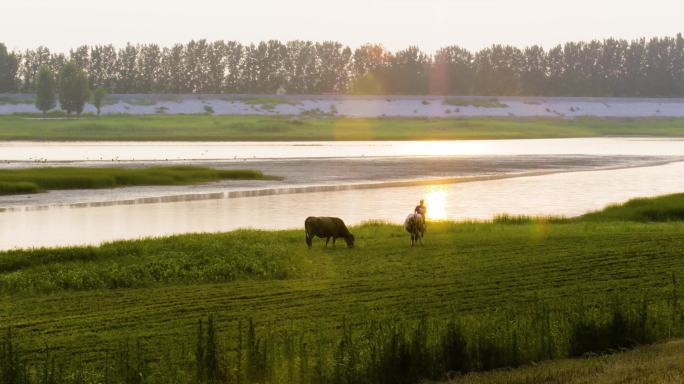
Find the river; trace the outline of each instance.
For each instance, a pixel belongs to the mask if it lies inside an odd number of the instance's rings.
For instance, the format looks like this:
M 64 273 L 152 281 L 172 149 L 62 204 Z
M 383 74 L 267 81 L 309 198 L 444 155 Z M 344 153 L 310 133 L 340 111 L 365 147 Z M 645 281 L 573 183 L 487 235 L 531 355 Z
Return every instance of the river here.
M 192 232 L 217 232 L 242 228 L 275 229 L 301 228 L 306 215 L 328 215 L 342 217 L 350 225 L 369 220 L 384 220 L 400 224 L 420 198 L 426 198 L 431 220 L 491 219 L 495 214 L 574 216 L 635 197 L 684 192 L 684 141 L 673 139 L 608 138 L 602 139 L 503 140 L 468 142 L 242 143 L 192 143 L 192 149 L 177 143 L 133 143 L 127 156 L 122 143 L 2 143 L 0 155 L 6 167 L 32 166 L 31 156 L 44 156 L 47 165 L 56 165 L 66 161 L 71 165 L 88 166 L 111 163 L 92 159 L 97 154 L 117 155 L 124 166 L 139 166 L 143 156 L 149 161 L 159 161 L 160 151 L 175 154 L 175 162 L 209 164 L 225 167 L 265 167 L 272 174 L 286 173 L 286 180 L 269 184 L 250 182 L 221 183 L 172 189 L 150 187 L 95 191 L 59 191 L 33 196 L 3 196 L 0 203 L 0 249 L 95 244 L 107 241 Z M 242 148 L 244 154 L 260 150 L 257 160 L 239 161 L 235 148 Z M 50 149 L 20 156 L 19 145 Z M 411 178 L 402 177 L 400 170 L 410 169 Z M 79 145 L 85 146 L 86 152 L 74 151 Z M 416 174 L 416 163 L 424 172 Z M 206 150 L 205 158 L 196 156 Z M 259 158 L 277 159 L 260 162 Z

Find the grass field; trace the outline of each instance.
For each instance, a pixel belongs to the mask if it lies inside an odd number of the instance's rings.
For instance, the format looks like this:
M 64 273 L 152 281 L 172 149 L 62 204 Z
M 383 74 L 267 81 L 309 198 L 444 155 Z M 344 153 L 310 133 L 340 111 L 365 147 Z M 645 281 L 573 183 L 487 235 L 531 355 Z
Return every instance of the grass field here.
M 225 381 L 320 382 L 414 382 L 419 377 L 439 378 L 448 370 L 477 371 L 630 346 L 638 343 L 684 336 L 684 314 L 678 299 L 683 290 L 677 280 L 684 275 L 684 221 L 644 222 L 611 208 L 612 220 L 581 219 L 552 221 L 538 220 L 485 223 L 430 223 L 424 247 L 412 247 L 402 227 L 374 222 L 351 229 L 357 240 L 355 248 L 324 249 L 318 240 L 311 251 L 306 248 L 303 231 L 238 231 L 221 234 L 192 234 L 160 239 L 118 242 L 94 247 L 15 251 L 0 253 L 0 324 L 10 327 L 26 358 L 39 362 L 46 349 L 83 362 L 125 361 L 125 366 L 139 364 L 150 382 L 195 382 L 213 366 L 224 367 Z M 684 205 L 684 195 L 651 200 L 650 205 L 664 211 Z M 207 352 L 220 350 L 217 361 L 205 359 Z M 205 319 L 204 328 L 198 332 L 198 319 Z M 95 382 L 103 368 L 93 368 Z M 206 320 L 211 314 L 212 326 L 208 332 Z M 443 356 L 463 356 L 451 362 Z M 630 211 L 634 202 L 620 209 Z
M 40 193 L 48 190 L 67 189 L 89 189 L 112 188 L 128 186 L 159 185 L 182 185 L 202 183 L 227 179 L 246 180 L 273 178 L 269 176 L 264 176 L 261 172 L 252 170 L 222 170 L 203 167 L 185 166 L 174 166 L 172 167 L 123 168 L 86 168 L 64 167 L 46 167 L 4 170 L 0 170 L 0 195 Z
M 0 117 L 0 140 L 101 140 L 105 141 L 124 140 L 160 141 L 189 140 L 207 141 L 232 140 L 266 141 L 349 140 L 424 140 L 554 138 L 611 136 L 645 136 L 684 137 L 684 119 L 607 119 L 589 118 L 567 119 L 481 118 L 428 119 L 424 118 L 381 118 L 375 119 L 345 118 L 311 119 L 305 118 L 250 116 L 164 115 L 132 116 L 124 115 L 95 117 L 42 119 L 31 116 L 12 115 Z

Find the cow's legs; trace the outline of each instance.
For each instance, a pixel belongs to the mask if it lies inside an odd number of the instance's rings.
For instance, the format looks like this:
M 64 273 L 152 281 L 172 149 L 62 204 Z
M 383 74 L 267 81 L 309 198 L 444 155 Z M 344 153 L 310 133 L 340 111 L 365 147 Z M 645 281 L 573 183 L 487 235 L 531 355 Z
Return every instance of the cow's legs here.
M 326 249 L 328 246 L 328 242 L 329 244 L 330 237 L 326 237 L 326 241 L 325 245 Z
M 333 237 L 333 242 L 332 245 L 333 243 L 333 248 L 335 248 L 336 237 Z

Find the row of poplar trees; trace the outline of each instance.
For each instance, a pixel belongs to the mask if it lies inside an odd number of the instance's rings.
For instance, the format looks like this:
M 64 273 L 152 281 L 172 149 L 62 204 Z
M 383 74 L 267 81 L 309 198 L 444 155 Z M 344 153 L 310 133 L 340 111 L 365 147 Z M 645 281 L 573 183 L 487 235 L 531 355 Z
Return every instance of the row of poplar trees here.
M 348 93 L 355 94 L 431 94 L 482 95 L 684 97 L 684 39 L 681 34 L 674 37 L 628 40 L 610 39 L 587 42 L 571 42 L 548 49 L 537 46 L 522 48 L 496 45 L 474 52 L 455 46 L 445 47 L 430 55 L 413 46 L 393 53 L 376 44 L 369 44 L 353 49 L 338 42 L 282 41 L 273 40 L 247 45 L 232 41 L 213 41 L 201 40 L 165 47 L 154 44 L 133 45 L 117 48 L 111 45 L 82 46 L 70 51 L 68 55 L 52 52 L 46 47 L 11 53 L 0 43 L 0 92 L 35 92 L 38 83 L 39 69 L 44 66 L 58 74 L 68 62 L 84 71 L 90 88 L 103 87 L 115 93 L 271 93 L 281 88 L 293 94 Z

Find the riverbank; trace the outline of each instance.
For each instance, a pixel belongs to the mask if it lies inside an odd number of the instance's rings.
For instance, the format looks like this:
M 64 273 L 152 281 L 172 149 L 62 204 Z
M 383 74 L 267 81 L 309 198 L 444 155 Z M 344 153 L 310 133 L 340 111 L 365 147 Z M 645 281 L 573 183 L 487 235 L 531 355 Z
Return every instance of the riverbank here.
M 348 378 L 368 371 L 398 375 L 394 365 L 372 365 L 375 360 L 352 358 L 369 354 L 378 341 L 378 355 L 392 359 L 404 356 L 413 370 L 405 377 L 445 375 L 423 361 L 468 371 L 493 368 L 632 346 L 635 340 L 651 341 L 684 336 L 684 324 L 670 298 L 683 293 L 676 277 L 684 273 L 684 259 L 680 258 L 682 221 L 638 222 L 612 212 L 613 221 L 537 219 L 473 223 L 431 222 L 423 247 L 412 247 L 402 226 L 372 223 L 350 228 L 356 237 L 355 248 L 325 248 L 319 238 L 310 252 L 306 247 L 302 231 L 240 231 L 218 234 L 197 234 L 112 243 L 101 246 L 0 252 L 0 321 L 10 327 L 22 351 L 39 363 L 46 345 L 63 356 L 75 356 L 101 375 L 106 350 L 116 356 L 124 342 L 139 343 L 147 364 L 143 375 L 166 375 L 170 366 L 192 381 L 199 320 L 211 315 L 222 366 L 250 376 L 249 365 L 258 363 L 265 352 L 264 371 L 287 382 L 288 373 L 314 383 L 318 366 L 323 377 L 337 377 L 335 366 L 348 368 Z M 672 210 L 672 198 L 683 204 L 683 195 L 652 200 L 649 205 L 654 210 Z M 452 345 L 468 362 L 445 360 L 429 351 L 447 351 Z M 403 354 L 392 354 L 392 339 Z
M 160 115 L 191 114 L 276 116 L 280 115 L 305 118 L 351 117 L 360 118 L 400 117 L 407 118 L 457 118 L 480 117 L 565 118 L 591 117 L 612 118 L 684 117 L 684 99 L 678 98 L 546 97 L 501 97 L 402 95 L 371 96 L 315 95 L 287 95 L 191 94 L 112 94 L 105 98 L 102 108 L 103 115 Z M 10 115 L 14 113 L 40 113 L 34 105 L 35 94 L 6 94 L 0 102 L 0 115 Z M 94 105 L 87 104 L 84 111 L 95 115 Z
M 623 136 L 684 137 L 684 118 L 598 118 L 586 117 L 573 119 L 553 118 L 474 117 L 470 118 L 316 118 L 277 116 L 262 116 L 162 115 L 137 116 L 131 115 L 88 116 L 79 118 L 41 118 L 37 116 L 8 115 L 0 117 L 0 140 L 9 141 L 23 140 L 28 141 L 314 141 L 449 140 L 506 139 L 557 138 Z

